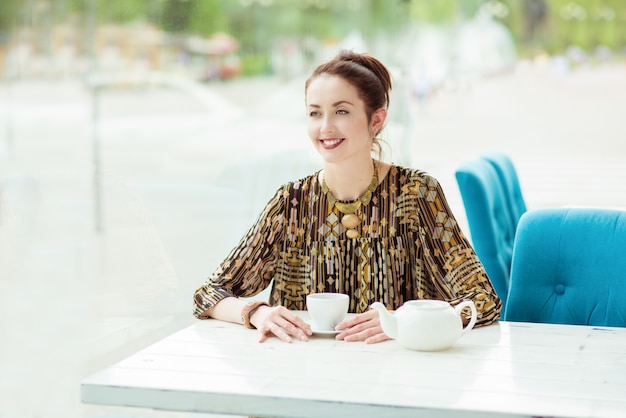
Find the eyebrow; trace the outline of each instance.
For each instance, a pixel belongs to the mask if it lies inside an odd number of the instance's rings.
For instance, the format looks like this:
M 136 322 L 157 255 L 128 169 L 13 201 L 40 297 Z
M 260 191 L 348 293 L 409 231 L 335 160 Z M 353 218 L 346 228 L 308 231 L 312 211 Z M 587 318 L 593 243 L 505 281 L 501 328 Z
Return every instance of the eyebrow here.
M 346 100 L 341 100 L 332 104 L 333 107 L 336 107 L 342 104 L 354 105 L 354 104 Z M 310 107 L 319 108 L 320 106 L 321 105 L 313 104 L 309 104 L 308 106 Z

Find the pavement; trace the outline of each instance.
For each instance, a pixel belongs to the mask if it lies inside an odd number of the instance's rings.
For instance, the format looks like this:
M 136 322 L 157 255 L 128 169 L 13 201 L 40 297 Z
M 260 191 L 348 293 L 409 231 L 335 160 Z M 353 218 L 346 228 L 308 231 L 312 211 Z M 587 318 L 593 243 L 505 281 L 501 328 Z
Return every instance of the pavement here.
M 187 303 L 189 282 L 199 284 L 215 265 L 215 260 L 188 260 L 206 266 L 196 277 L 183 277 L 134 186 L 145 183 L 209 185 L 218 183 L 222 171 L 243 158 L 290 155 L 309 151 L 301 112 L 303 85 L 300 79 L 253 78 L 210 84 L 211 102 L 193 100 L 173 89 L 118 88 L 102 93 L 97 102 L 99 131 L 94 131 L 94 97 L 80 80 L 17 80 L 0 86 L 0 342 L 0 418 L 103 418 L 158 417 L 189 418 L 207 415 L 81 404 L 80 380 L 194 321 Z M 609 64 L 584 66 L 563 74 L 547 66 L 521 65 L 514 71 L 489 78 L 460 80 L 440 88 L 423 101 L 397 90 L 392 98 L 390 122 L 388 160 L 427 170 L 440 180 L 461 226 L 468 232 L 462 204 L 453 173 L 460 162 L 492 148 L 507 152 L 515 161 L 528 209 L 570 205 L 626 208 L 626 138 L 623 117 L 626 106 L 626 64 L 622 61 Z M 191 255 L 202 237 L 190 233 L 180 246 Z M 194 219 L 179 219 L 181 226 L 193 231 Z M 287 168 L 287 160 L 275 165 Z

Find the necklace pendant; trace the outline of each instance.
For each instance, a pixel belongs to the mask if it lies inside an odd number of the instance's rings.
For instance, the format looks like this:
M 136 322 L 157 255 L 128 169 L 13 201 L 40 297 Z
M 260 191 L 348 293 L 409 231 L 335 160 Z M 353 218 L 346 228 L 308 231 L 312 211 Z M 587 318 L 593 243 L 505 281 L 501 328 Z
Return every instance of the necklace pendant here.
M 347 203 L 345 202 L 335 201 L 335 205 L 339 210 L 340 211 L 345 214 L 354 214 L 360 207 L 362 203 L 360 200 L 358 200 L 353 202 Z
M 372 160 L 373 168 L 373 175 L 369 187 L 363 195 L 353 201 L 347 202 L 342 202 L 337 200 L 329 189 L 324 178 L 322 178 L 321 188 L 324 194 L 327 197 L 329 206 L 332 210 L 333 206 L 344 215 L 341 220 L 341 223 L 346 230 L 346 237 L 349 239 L 359 238 L 362 234 L 356 229 L 360 222 L 360 218 L 354 213 L 362 207 L 369 205 L 373 194 L 378 185 L 378 174 L 376 164 L 374 160 Z
M 341 220 L 341 224 L 348 230 L 356 228 L 358 226 L 359 222 L 358 216 L 354 214 L 347 214 L 343 216 Z
M 353 214 L 346 214 L 341 218 L 341 223 L 346 229 L 346 238 L 352 239 L 360 237 L 360 232 L 356 229 L 360 221 L 357 215 Z

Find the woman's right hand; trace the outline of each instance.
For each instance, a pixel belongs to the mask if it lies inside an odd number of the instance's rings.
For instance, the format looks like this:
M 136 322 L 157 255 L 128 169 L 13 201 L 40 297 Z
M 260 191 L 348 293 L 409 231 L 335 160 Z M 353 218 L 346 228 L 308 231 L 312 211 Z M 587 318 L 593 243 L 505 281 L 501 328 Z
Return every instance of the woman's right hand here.
M 292 337 L 302 341 L 307 341 L 312 332 L 310 325 L 293 312 L 282 306 L 271 307 L 267 306 L 261 306 L 254 312 L 250 318 L 250 322 L 259 330 L 260 335 L 259 342 L 263 342 L 273 335 L 288 343 L 292 341 Z

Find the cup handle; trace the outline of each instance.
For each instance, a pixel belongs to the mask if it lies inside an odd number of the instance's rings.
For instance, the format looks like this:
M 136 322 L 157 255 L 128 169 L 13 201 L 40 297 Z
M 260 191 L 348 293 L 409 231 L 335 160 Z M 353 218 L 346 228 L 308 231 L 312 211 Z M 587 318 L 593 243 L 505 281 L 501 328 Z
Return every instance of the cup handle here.
M 464 327 L 461 334 L 463 334 L 473 328 L 476 322 L 477 318 L 477 311 L 475 305 L 472 301 L 463 301 L 455 307 L 456 313 L 460 316 L 462 310 L 466 307 L 470 307 L 472 313 L 470 322 Z

